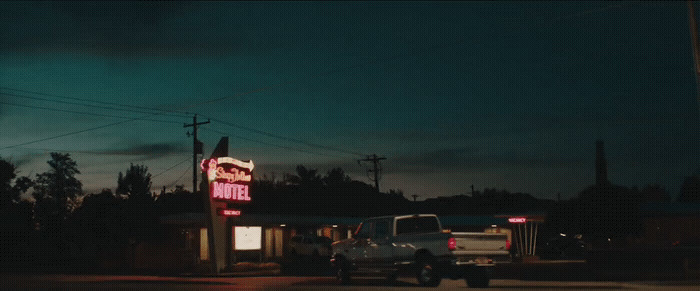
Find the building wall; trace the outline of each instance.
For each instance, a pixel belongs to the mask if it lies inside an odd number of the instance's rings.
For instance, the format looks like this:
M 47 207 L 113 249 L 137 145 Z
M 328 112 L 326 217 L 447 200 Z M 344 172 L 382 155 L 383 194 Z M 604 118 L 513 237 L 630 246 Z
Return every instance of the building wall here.
M 689 245 L 700 246 L 700 217 L 691 215 L 687 216 L 669 216 L 649 217 L 644 219 L 644 243 L 649 245 L 660 246 L 685 245 Z

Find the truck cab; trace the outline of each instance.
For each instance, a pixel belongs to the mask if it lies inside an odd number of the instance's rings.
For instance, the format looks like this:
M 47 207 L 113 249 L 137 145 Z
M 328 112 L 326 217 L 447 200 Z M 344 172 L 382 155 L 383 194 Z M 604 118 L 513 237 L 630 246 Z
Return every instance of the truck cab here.
M 488 286 L 489 267 L 493 267 L 497 258 L 509 257 L 505 235 L 478 233 L 451 233 L 442 229 L 440 222 L 436 215 L 428 214 L 419 214 L 415 215 L 389 216 L 371 218 L 363 221 L 352 238 L 334 243 L 331 261 L 336 268 L 338 276 L 342 283 L 349 283 L 351 274 L 368 274 L 383 275 L 393 282 L 400 273 L 413 273 L 422 286 L 438 286 L 443 277 L 454 279 L 465 278 L 469 286 L 478 287 Z

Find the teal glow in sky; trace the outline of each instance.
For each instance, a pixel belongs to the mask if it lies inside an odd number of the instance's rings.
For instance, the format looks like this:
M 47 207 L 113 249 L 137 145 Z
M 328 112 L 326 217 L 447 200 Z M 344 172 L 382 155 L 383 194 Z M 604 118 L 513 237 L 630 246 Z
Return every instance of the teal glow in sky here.
M 370 183 L 357 160 L 373 153 L 384 157 L 381 190 L 397 189 L 425 198 L 469 193 L 472 183 L 476 189 L 493 188 L 530 193 L 540 198 L 571 197 L 594 182 L 595 140 L 605 140 L 611 182 L 626 186 L 662 185 L 675 197 L 685 176 L 700 172 L 700 128 L 686 2 L 293 2 L 80 2 L 0 2 L 0 142 L 0 156 L 19 165 L 20 176 L 45 172 L 50 151 L 68 152 L 77 162 L 86 193 L 116 187 L 117 174 L 132 163 L 146 165 L 154 176 L 154 190 L 181 184 L 191 189 L 191 140 L 182 124 L 192 123 L 191 114 L 197 112 L 200 121 L 213 118 L 198 131 L 207 157 L 221 136 L 229 135 L 231 156 L 256 162 L 256 176 L 291 173 L 299 163 L 323 173 L 340 166 L 353 178 Z M 150 119 L 131 121 L 113 116 Z

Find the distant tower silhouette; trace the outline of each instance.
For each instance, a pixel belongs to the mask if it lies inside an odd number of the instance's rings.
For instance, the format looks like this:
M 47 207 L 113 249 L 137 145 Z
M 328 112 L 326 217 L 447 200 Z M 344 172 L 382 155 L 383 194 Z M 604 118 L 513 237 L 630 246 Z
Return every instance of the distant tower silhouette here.
M 604 144 L 602 140 L 598 140 L 596 143 L 596 185 L 600 186 L 608 184 L 607 171 L 607 163 L 605 157 L 604 148 Z

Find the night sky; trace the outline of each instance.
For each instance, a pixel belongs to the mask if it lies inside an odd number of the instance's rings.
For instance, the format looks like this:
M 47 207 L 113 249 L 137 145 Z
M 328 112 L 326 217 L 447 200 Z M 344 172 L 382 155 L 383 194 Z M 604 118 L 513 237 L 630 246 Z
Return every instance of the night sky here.
M 471 193 L 470 184 L 478 190 L 493 188 L 530 193 L 539 198 L 572 197 L 594 182 L 595 140 L 604 140 L 611 182 L 627 187 L 661 184 L 675 199 L 685 176 L 700 173 L 700 123 L 686 2 L 248 2 L 1 2 L 0 12 L 0 156 L 18 165 L 19 176 L 47 172 L 50 151 L 68 152 L 77 163 L 86 194 L 116 187 L 118 171 L 126 171 L 130 163 L 146 165 L 154 176 L 152 191 L 181 184 L 191 190 L 192 138 L 186 135 L 195 112 L 199 121 L 212 120 L 198 129 L 207 158 L 222 135 L 230 136 L 229 155 L 242 160 L 253 159 L 255 176 L 292 174 L 299 163 L 323 173 L 341 166 L 351 178 L 371 183 L 358 161 L 373 153 L 385 157 L 380 190 L 399 189 L 420 199 Z

